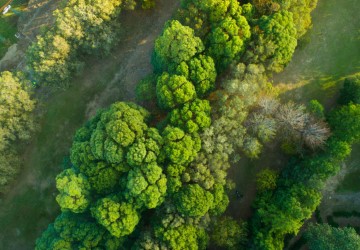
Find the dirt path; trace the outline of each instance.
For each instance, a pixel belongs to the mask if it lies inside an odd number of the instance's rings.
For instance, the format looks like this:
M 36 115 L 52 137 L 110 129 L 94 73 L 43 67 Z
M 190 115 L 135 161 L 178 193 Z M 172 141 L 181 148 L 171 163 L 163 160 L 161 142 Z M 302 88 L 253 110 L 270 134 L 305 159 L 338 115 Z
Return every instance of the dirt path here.
M 71 87 L 67 90 L 51 96 L 43 105 L 46 111 L 40 121 L 41 129 L 27 148 L 24 155 L 25 165 L 16 183 L 5 197 L 0 197 L 0 249 L 5 250 L 9 249 L 20 250 L 33 249 L 35 240 L 59 212 L 55 199 L 56 193 L 54 180 L 56 175 L 61 171 L 61 164 L 64 158 L 68 153 L 74 133 L 98 108 L 107 106 L 115 101 L 122 100 L 133 100 L 135 86 L 139 80 L 151 71 L 150 58 L 155 38 L 160 34 L 164 24 L 170 17 L 179 4 L 179 0 L 159 0 L 156 9 L 149 11 L 140 11 L 124 13 L 121 19 L 123 34 L 119 44 L 108 57 L 101 59 L 87 59 L 87 66 L 83 73 L 74 79 Z

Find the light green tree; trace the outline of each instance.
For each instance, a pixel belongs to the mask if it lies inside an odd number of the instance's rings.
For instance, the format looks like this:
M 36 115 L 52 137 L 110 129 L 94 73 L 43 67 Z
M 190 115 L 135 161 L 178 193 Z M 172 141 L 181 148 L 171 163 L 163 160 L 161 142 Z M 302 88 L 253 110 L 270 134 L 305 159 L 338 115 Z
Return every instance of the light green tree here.
M 157 79 L 156 92 L 159 106 L 164 109 L 172 109 L 177 107 L 196 98 L 196 93 L 195 88 L 193 84 L 187 80 L 185 76 L 173 75 L 169 75 L 168 73 L 164 73 Z
M 62 210 L 69 210 L 75 213 L 81 213 L 85 211 L 90 203 L 90 185 L 86 177 L 82 174 L 76 174 L 73 169 L 66 169 L 60 174 L 56 178 L 56 186 L 60 193 L 57 195 L 56 199 Z
M 204 46 L 200 38 L 196 37 L 193 30 L 189 26 L 184 26 L 178 21 L 174 20 L 167 23 L 162 35 L 155 41 L 155 59 L 154 66 L 159 69 L 167 69 L 175 67 L 179 64 L 184 61 L 188 61 L 197 54 L 202 52 L 204 50 Z
M 120 203 L 115 200 L 111 198 L 103 198 L 97 202 L 95 207 L 91 208 L 92 216 L 96 219 L 98 223 L 105 227 L 112 235 L 118 238 L 124 236 L 128 235 L 133 232 L 140 219 L 138 212 L 134 209 L 132 205 L 127 203 L 121 202 Z
M 207 191 L 202 188 L 197 184 L 190 184 L 181 188 L 177 194 L 175 198 L 175 203 L 178 210 L 182 215 L 187 216 L 203 216 L 213 206 L 213 202 L 214 198 L 212 194 L 208 191 Z

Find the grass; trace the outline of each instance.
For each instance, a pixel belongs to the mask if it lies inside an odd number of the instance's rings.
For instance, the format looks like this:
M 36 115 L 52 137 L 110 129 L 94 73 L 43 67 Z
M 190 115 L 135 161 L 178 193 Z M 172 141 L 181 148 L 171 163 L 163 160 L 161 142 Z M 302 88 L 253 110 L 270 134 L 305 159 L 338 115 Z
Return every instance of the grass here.
M 340 193 L 345 192 L 360 192 L 360 169 L 357 169 L 357 170 L 349 172 L 339 186 L 338 186 L 336 191 Z
M 328 109 L 332 107 L 337 96 L 338 90 L 342 85 L 343 79 L 360 71 L 360 20 L 358 0 L 344 0 L 340 1 L 332 0 L 320 0 L 317 7 L 313 13 L 313 27 L 303 38 L 291 62 L 283 72 L 274 76 L 274 82 L 282 91 L 282 97 L 285 99 L 290 99 L 306 103 L 312 99 L 317 99 L 327 107 Z
M 17 26 L 18 14 L 16 15 L 13 13 L 20 13 L 26 9 L 27 1 L 28 0 L 14 0 L 11 4 L 12 8 L 10 10 L 7 14 L 3 15 L 0 12 L 0 58 L 2 58 L 5 54 L 6 53 L 8 48 L 17 41 L 15 35 L 17 31 Z M 0 5 L 1 7 L 3 3 L 8 1 L 0 1 Z

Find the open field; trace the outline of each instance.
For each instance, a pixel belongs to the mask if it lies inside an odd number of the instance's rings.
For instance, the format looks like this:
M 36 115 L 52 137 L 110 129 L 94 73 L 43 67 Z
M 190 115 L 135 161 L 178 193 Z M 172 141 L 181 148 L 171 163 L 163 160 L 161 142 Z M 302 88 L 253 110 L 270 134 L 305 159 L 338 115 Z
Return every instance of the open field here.
M 151 71 L 150 58 L 154 40 L 160 33 L 166 20 L 170 18 L 173 11 L 178 7 L 176 0 L 159 0 L 156 8 L 149 11 L 140 11 L 125 13 L 121 19 L 124 34 L 119 44 L 113 51 L 110 56 L 102 59 L 89 58 L 84 72 L 73 80 L 72 87 L 65 91 L 52 96 L 43 103 L 47 110 L 40 121 L 41 129 L 34 137 L 31 143 L 26 148 L 26 152 L 23 156 L 26 160 L 24 168 L 16 183 L 8 194 L 0 199 L 0 249 L 26 250 L 34 248 L 35 240 L 60 211 L 55 200 L 56 193 L 55 188 L 55 176 L 60 172 L 62 161 L 68 154 L 74 132 L 99 108 L 104 107 L 118 100 L 134 100 L 134 87 L 138 81 Z M 136 20 L 145 20 L 140 23 Z

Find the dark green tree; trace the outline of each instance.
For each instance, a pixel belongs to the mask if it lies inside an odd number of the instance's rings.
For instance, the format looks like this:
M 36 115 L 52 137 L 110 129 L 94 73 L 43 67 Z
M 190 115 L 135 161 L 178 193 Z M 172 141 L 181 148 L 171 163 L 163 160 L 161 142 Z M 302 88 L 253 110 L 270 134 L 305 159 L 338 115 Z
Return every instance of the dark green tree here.
M 339 103 L 343 105 L 350 104 L 348 103 L 352 102 L 355 104 L 360 104 L 360 78 L 359 76 L 357 77 L 349 78 L 345 79 L 343 87 L 340 92 L 340 94 Z
M 330 250 L 340 250 L 338 249 L 347 250 L 360 249 L 360 237 L 353 228 L 348 227 L 342 228 L 334 228 L 327 224 L 311 224 L 307 230 L 305 234 L 305 238 L 307 239 L 308 245 L 310 250 L 321 250 L 325 249 Z
M 241 243 L 247 242 L 247 229 L 245 223 L 239 223 L 235 220 L 230 217 L 225 216 L 219 219 L 214 223 L 213 228 L 211 232 L 211 241 L 217 246 L 222 248 L 231 250 L 240 249 Z

